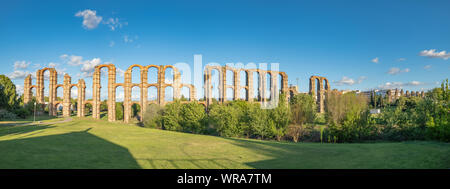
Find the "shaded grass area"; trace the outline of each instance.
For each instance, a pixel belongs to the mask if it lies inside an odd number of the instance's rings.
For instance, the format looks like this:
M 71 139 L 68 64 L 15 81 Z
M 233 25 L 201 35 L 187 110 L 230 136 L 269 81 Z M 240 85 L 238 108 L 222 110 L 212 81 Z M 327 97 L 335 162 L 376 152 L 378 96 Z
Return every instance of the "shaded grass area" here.
M 114 123 L 88 118 L 75 118 L 70 122 L 43 125 L 9 126 L 0 123 L 0 168 L 179 168 L 183 169 L 210 168 L 329 168 L 450 168 L 450 143 L 430 142 L 370 143 L 340 144 L 301 143 L 265 141 L 190 134 L 138 127 L 132 124 Z

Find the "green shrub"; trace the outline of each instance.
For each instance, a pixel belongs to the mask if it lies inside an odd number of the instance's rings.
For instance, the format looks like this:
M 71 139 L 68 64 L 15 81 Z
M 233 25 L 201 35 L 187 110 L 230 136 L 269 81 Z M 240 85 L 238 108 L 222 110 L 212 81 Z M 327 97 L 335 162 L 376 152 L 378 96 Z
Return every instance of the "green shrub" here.
M 162 129 L 162 123 L 164 111 L 164 108 L 157 104 L 151 104 L 149 105 L 148 105 L 145 113 L 143 123 L 143 127 L 152 128 Z
M 174 131 L 183 131 L 183 129 L 180 124 L 181 117 L 180 116 L 181 105 L 180 101 L 177 100 L 172 103 L 165 105 L 164 114 L 163 112 L 162 121 L 162 129 Z
M 236 107 L 226 105 L 218 104 L 214 104 L 210 106 L 208 117 L 209 117 L 208 121 L 210 125 L 214 126 L 213 127 L 220 136 L 233 137 L 240 136 L 241 133 L 238 127 L 239 123 L 239 112 Z
M 205 110 L 203 105 L 199 104 L 196 102 L 191 102 L 189 103 L 183 104 L 181 105 L 180 116 L 180 124 L 183 129 L 184 132 L 197 133 L 205 133 L 206 131 L 206 115 Z
M 15 114 L 8 111 L 4 109 L 0 109 L 0 120 L 12 120 L 17 118 L 17 116 Z
M 326 103 L 326 112 L 325 116 L 329 127 L 330 134 L 337 137 L 340 141 L 345 142 L 350 142 L 358 140 L 362 140 L 366 138 L 369 138 L 376 133 L 373 132 L 375 128 L 374 125 L 374 120 L 370 117 L 370 113 L 368 111 L 368 101 L 366 97 L 352 93 L 339 94 L 338 92 L 332 91 L 327 94 Z
M 124 118 L 124 113 L 123 102 L 116 102 L 115 106 L 117 107 L 115 107 L 116 113 L 115 111 L 116 116 L 116 120 L 123 120 Z

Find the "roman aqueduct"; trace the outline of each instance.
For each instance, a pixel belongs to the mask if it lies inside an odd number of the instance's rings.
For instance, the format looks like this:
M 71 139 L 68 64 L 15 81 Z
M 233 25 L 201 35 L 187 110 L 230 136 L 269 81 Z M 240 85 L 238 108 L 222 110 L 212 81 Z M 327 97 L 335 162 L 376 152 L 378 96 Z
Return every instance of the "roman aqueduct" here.
M 129 122 L 132 114 L 131 106 L 139 103 L 141 116 L 145 112 L 148 104 L 155 104 L 164 105 L 168 103 L 164 100 L 166 87 L 173 87 L 173 99 L 178 99 L 182 96 L 180 92 L 183 87 L 189 88 L 189 101 L 182 101 L 182 103 L 194 101 L 198 103 L 203 104 L 206 108 L 213 103 L 213 97 L 212 74 L 213 70 L 218 71 L 218 96 L 217 101 L 222 104 L 229 99 L 237 100 L 242 99 L 250 102 L 255 101 L 262 103 L 266 103 L 273 99 L 278 99 L 280 91 L 287 94 L 286 98 L 297 93 L 297 87 L 288 87 L 288 75 L 284 72 L 263 70 L 259 69 L 247 69 L 235 68 L 228 66 L 205 66 L 203 75 L 204 83 L 204 99 L 197 100 L 196 89 L 194 85 L 181 83 L 181 78 L 179 70 L 175 67 L 171 65 L 150 65 L 144 66 L 135 64 L 131 66 L 124 72 L 124 83 L 116 83 L 116 67 L 112 64 L 103 64 L 95 67 L 93 75 L 92 94 L 92 100 L 86 100 L 86 84 L 83 79 L 79 79 L 77 84 L 71 82 L 71 77 L 67 74 L 64 75 L 63 84 L 58 84 L 57 80 L 58 78 L 57 71 L 53 68 L 44 68 L 37 71 L 35 85 L 33 83 L 31 74 L 27 76 L 24 82 L 24 102 L 28 103 L 32 98 L 35 95 L 37 103 L 47 106 L 49 115 L 57 116 L 57 107 L 62 106 L 62 115 L 66 117 L 71 115 L 71 110 L 73 106 L 71 102 L 72 87 L 77 87 L 77 117 L 84 117 L 86 114 L 86 104 L 92 105 L 92 117 L 96 119 L 100 119 L 101 89 L 100 81 L 101 77 L 101 69 L 106 67 L 108 82 L 108 95 L 107 99 L 108 121 L 116 121 L 116 88 L 120 86 L 124 89 L 124 97 L 123 101 L 124 111 L 124 122 Z M 148 70 L 154 67 L 157 71 L 157 79 L 156 83 L 148 83 Z M 140 70 L 140 83 L 132 83 L 132 69 L 137 66 Z M 49 73 L 48 78 L 48 103 L 44 98 L 44 74 L 47 70 Z M 156 100 L 148 100 L 148 91 L 151 86 L 157 88 L 157 96 Z M 139 87 L 140 91 L 140 96 L 139 101 L 132 101 L 132 87 Z M 165 78 L 165 73 L 168 68 L 171 68 L 173 72 L 173 77 L 171 82 L 167 82 Z M 63 91 L 62 101 L 57 99 L 57 89 L 61 87 Z M 241 72 L 245 72 L 245 85 L 241 85 L 240 76 Z M 254 86 L 254 73 L 257 73 L 258 86 Z M 227 82 L 227 72 L 232 74 L 232 82 Z M 227 89 L 233 89 L 232 97 L 227 97 Z M 279 87 L 278 85 L 278 78 L 281 79 Z M 36 89 L 36 94 L 31 91 Z
M 86 84 L 83 79 L 79 79 L 77 84 L 72 83 L 71 78 L 68 74 L 64 75 L 62 84 L 57 84 L 58 74 L 55 68 L 44 68 L 36 71 L 36 81 L 34 86 L 31 73 L 25 78 L 24 85 L 24 102 L 27 103 L 35 96 L 37 103 L 41 104 L 43 107 L 47 106 L 49 115 L 56 116 L 58 107 L 62 105 L 62 115 L 66 117 L 70 116 L 74 105 L 71 101 L 72 88 L 77 87 L 77 116 L 82 117 L 86 116 L 86 104 L 92 105 L 92 117 L 96 119 L 100 119 L 101 91 L 101 68 L 108 69 L 107 74 L 107 101 L 108 121 L 116 121 L 116 88 L 122 87 L 124 91 L 123 104 L 123 121 L 128 123 L 132 116 L 132 105 L 137 104 L 140 106 L 140 115 L 142 116 L 147 109 L 147 105 L 152 104 L 164 105 L 171 102 L 165 101 L 166 91 L 166 87 L 171 87 L 172 91 L 173 99 L 181 99 L 181 90 L 186 87 L 189 91 L 188 100 L 180 103 L 185 103 L 194 101 L 201 104 L 206 108 L 213 103 L 213 92 L 214 88 L 212 82 L 213 70 L 218 73 L 218 81 L 215 87 L 218 94 L 217 103 L 224 103 L 229 99 L 236 100 L 240 99 L 251 102 L 258 102 L 265 105 L 273 99 L 278 99 L 280 93 L 285 93 L 287 99 L 298 93 L 297 85 L 288 87 L 288 77 L 285 72 L 256 69 L 249 69 L 235 68 L 228 66 L 205 66 L 203 75 L 204 89 L 204 99 L 197 100 L 196 86 L 189 84 L 181 83 L 181 75 L 178 69 L 171 65 L 150 65 L 144 66 L 135 64 L 130 66 L 124 73 L 124 83 L 116 83 L 116 67 L 112 64 L 103 64 L 95 67 L 93 75 L 92 92 L 92 99 L 86 100 Z M 318 110 L 320 113 L 324 112 L 324 104 L 327 92 L 331 90 L 329 82 L 327 78 L 319 76 L 311 76 L 309 80 L 309 94 L 315 98 Z M 404 95 L 403 90 L 387 90 L 389 101 L 395 100 L 400 96 L 417 96 L 424 97 L 424 92 L 414 91 L 407 91 Z M 140 83 L 132 83 L 132 70 L 137 67 L 140 71 Z M 156 69 L 156 82 L 152 83 L 148 83 L 148 77 L 149 69 Z M 132 101 L 132 91 L 133 87 L 138 87 L 140 91 L 140 97 L 138 101 Z M 44 89 L 45 72 L 48 72 L 48 101 L 45 100 Z M 156 88 L 156 100 L 148 100 L 148 90 L 153 87 Z M 165 77 L 166 69 L 172 69 L 173 77 L 171 81 L 167 81 Z M 57 98 L 57 88 L 63 88 L 63 96 L 61 100 Z M 241 82 L 240 73 L 245 73 L 244 82 Z M 231 82 L 227 82 L 227 74 L 232 74 Z M 227 97 L 228 89 L 232 90 L 231 97 Z M 255 78 L 257 81 L 257 86 L 253 86 Z M 253 74 L 257 74 L 256 79 Z M 35 89 L 35 94 L 31 91 Z

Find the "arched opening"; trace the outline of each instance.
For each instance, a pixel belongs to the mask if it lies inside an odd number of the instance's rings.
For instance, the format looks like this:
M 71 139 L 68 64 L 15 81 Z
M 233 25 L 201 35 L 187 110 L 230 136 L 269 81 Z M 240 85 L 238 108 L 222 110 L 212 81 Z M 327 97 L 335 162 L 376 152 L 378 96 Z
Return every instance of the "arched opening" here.
M 234 84 L 234 72 L 230 70 L 226 70 L 226 85 L 229 85 L 233 86 Z
M 136 102 L 140 102 L 141 96 L 141 91 L 139 86 L 133 86 L 131 90 L 131 101 Z
M 219 70 L 215 69 L 214 69 L 212 70 L 211 71 L 211 83 L 212 87 L 211 91 L 213 100 L 213 102 L 215 98 L 215 101 L 219 101 L 220 95 L 219 87 L 220 81 L 220 74 Z
M 72 115 L 76 115 L 78 111 L 78 88 L 77 86 L 74 86 L 70 87 L 70 104 L 71 102 L 70 113 Z
M 283 80 L 284 80 L 282 75 L 281 74 L 277 74 L 277 86 L 276 90 L 278 94 L 281 94 L 283 91 Z
M 173 87 L 169 86 L 168 85 L 165 89 L 165 94 L 164 99 L 165 97 L 165 102 L 172 102 L 173 100 Z
M 55 106 L 56 116 L 62 116 L 63 105 L 59 103 L 58 102 Z
M 116 112 L 115 110 L 116 120 L 124 120 L 124 107 L 123 103 L 124 99 L 124 88 L 121 86 L 117 86 L 115 89 L 115 95 L 116 101 L 115 106 Z
M 56 89 L 56 95 L 55 97 L 56 101 L 63 101 L 63 93 L 64 95 L 63 91 L 63 87 L 61 86 L 57 86 Z
M 131 83 L 135 83 L 140 84 L 141 82 L 141 74 L 140 67 L 136 66 L 134 66 L 131 70 Z
M 248 73 L 245 71 L 240 71 L 239 73 L 240 83 L 239 85 L 243 87 L 248 86 L 249 82 L 248 84 Z M 247 89 L 243 88 L 241 88 L 239 94 L 241 96 L 237 97 L 244 100 L 248 100 L 248 94 Z
M 255 101 L 259 101 L 261 100 L 260 87 L 260 76 L 259 72 L 253 72 L 253 97 L 250 97 L 255 99 Z
M 99 112 L 101 120 L 102 119 L 107 119 L 108 117 L 108 101 L 111 99 L 108 99 L 108 84 L 109 76 L 108 71 L 109 73 L 109 68 L 107 67 L 101 67 L 100 70 L 100 75 L 99 79 L 100 83 L 100 102 L 100 107 Z
M 43 90 L 43 94 L 44 100 L 42 106 L 43 111 L 45 115 L 48 115 L 49 113 L 49 104 L 50 100 L 49 96 L 50 82 L 50 70 L 47 69 L 43 71 L 42 76 L 43 77 L 42 84 L 44 89 Z
M 181 99 L 179 100 L 184 101 L 188 101 L 192 100 L 190 98 L 190 88 L 185 86 L 183 88 L 182 86 L 181 93 Z
M 234 99 L 234 89 L 230 87 L 227 87 L 226 90 L 226 98 L 227 96 L 226 100 L 230 101 Z
M 147 78 L 147 83 L 152 84 L 156 84 L 158 81 L 158 69 L 155 67 L 151 67 L 148 69 Z
M 140 107 L 139 103 L 133 103 L 131 107 L 131 111 L 132 115 L 131 115 L 133 118 L 138 120 L 139 122 L 141 119 L 141 105 Z
M 148 89 L 147 98 L 148 96 L 148 101 L 151 102 L 153 101 L 156 102 L 158 101 L 158 91 L 157 87 L 153 86 L 150 86 Z
M 272 77 L 270 73 L 266 73 L 266 87 L 265 92 L 266 100 L 271 100 L 272 96 L 271 92 L 272 88 Z
M 86 116 L 91 116 L 92 114 L 92 108 L 93 108 L 92 104 L 88 103 L 85 103 L 84 107 L 85 111 L 85 116 L 88 117 Z
M 169 67 L 165 69 L 165 83 L 170 84 L 172 84 L 174 79 L 174 73 L 173 68 Z
M 319 78 L 315 78 L 314 80 L 316 85 L 316 89 L 315 93 L 316 103 L 319 104 L 320 104 L 321 98 L 320 92 L 321 92 L 320 86 L 320 82 L 321 82 Z M 320 107 L 318 105 L 317 109 L 318 107 L 318 111 L 320 111 Z
M 240 86 L 248 86 L 248 76 L 246 71 L 240 71 L 240 76 L 239 74 L 240 82 Z
M 248 92 L 246 91 L 249 91 L 245 88 L 241 88 L 240 93 L 240 99 L 244 100 L 248 100 Z

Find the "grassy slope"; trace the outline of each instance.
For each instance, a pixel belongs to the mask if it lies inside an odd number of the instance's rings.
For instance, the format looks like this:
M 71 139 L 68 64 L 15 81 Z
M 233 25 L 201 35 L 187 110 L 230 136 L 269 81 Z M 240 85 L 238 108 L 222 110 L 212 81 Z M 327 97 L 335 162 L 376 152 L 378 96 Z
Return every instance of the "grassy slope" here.
M 87 118 L 74 118 L 74 121 L 50 125 L 28 126 L 7 126 L 0 122 L 0 168 L 450 168 L 450 144 L 433 142 L 372 143 L 344 144 L 294 143 L 251 140 L 200 135 L 142 128 L 136 126 L 102 121 L 97 121 Z

